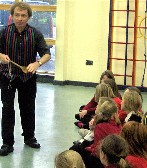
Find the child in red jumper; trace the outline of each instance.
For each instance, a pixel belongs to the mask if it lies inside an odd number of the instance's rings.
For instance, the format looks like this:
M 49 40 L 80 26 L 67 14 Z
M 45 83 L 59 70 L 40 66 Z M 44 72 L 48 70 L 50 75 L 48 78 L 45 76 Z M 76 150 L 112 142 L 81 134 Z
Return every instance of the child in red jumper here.
M 138 122 L 132 121 L 128 121 L 123 127 L 120 135 L 126 140 L 129 145 L 129 154 L 126 158 L 126 159 L 130 165 L 134 168 L 147 168 L 147 127 L 144 125 Z
M 140 112 L 140 110 L 142 107 L 142 101 L 141 96 L 135 91 L 130 91 L 132 90 L 125 92 L 123 96 L 121 107 L 121 109 L 125 111 L 126 115 L 125 119 L 124 117 L 124 122 L 133 121 L 131 120 L 136 121 L 141 123 L 142 121 L 143 112 Z M 121 114 L 119 111 L 119 118 Z
M 95 117 L 95 121 L 94 136 L 94 140 L 93 144 L 89 146 L 85 146 L 85 140 L 83 143 L 78 146 L 72 146 L 70 149 L 74 150 L 81 154 L 82 157 L 86 166 L 86 168 L 95 168 L 100 167 L 98 168 L 103 168 L 103 166 L 98 157 L 97 156 L 97 151 L 99 147 L 101 140 L 103 140 L 107 135 L 112 134 L 119 134 L 121 130 L 121 127 L 117 124 L 118 120 L 118 115 L 117 113 L 118 109 L 116 104 L 113 99 L 109 98 L 108 98 L 109 100 L 103 103 L 99 109 L 98 111 L 99 111 L 97 115 Z
M 95 111 L 95 115 L 96 114 L 91 120 L 89 123 L 89 131 L 88 128 L 86 132 L 86 129 L 82 129 L 79 130 L 81 130 L 81 134 L 85 136 L 83 136 L 80 140 L 72 142 L 75 144 L 78 143 L 81 143 L 85 140 L 89 141 L 93 141 L 94 139 L 94 134 L 95 122 L 97 121 L 95 121 L 97 117 L 95 116 L 98 115 L 99 111 L 99 109 L 103 103 L 110 100 L 110 98 L 108 97 L 100 97 L 99 100 L 97 107 Z M 118 121 L 118 124 L 120 124 L 120 121 Z M 84 135 L 84 134 L 85 132 L 87 134 Z M 82 131 L 82 130 L 83 130 L 83 134 Z
M 133 111 L 133 110 L 136 105 L 135 105 L 131 104 L 134 102 L 136 104 L 138 103 L 138 95 L 136 98 L 134 97 L 131 98 L 134 99 L 133 101 L 129 101 L 130 99 L 130 97 L 126 96 L 123 96 L 123 100 L 122 104 L 125 100 L 126 108 L 130 107 L 129 106 L 133 107 L 129 110 Z M 125 118 L 127 117 L 127 111 L 125 111 L 124 107 L 122 107 L 118 114 L 119 116 L 120 122 L 121 120 L 122 126 L 125 122 Z M 143 103 L 143 98 L 140 90 L 136 87 L 130 87 L 126 88 L 126 89 L 124 93 L 124 95 L 129 92 L 134 92 L 138 93 L 141 98 L 141 99 Z M 139 112 L 136 112 L 140 115 L 144 114 L 143 113 L 141 108 L 137 110 Z M 139 119 L 138 116 L 137 118 Z
M 97 106 L 97 102 L 95 100 L 95 94 L 94 96 L 87 104 L 80 107 L 79 112 L 81 113 L 75 114 L 75 119 L 79 120 L 80 121 L 73 123 L 80 128 L 83 128 L 85 122 L 88 123 L 91 119 L 91 114 L 92 116 L 95 112 Z M 108 79 L 111 79 L 115 81 L 114 75 L 113 74 L 111 70 L 107 70 L 105 71 L 101 74 L 101 75 L 99 83 L 101 83 Z
M 100 97 L 108 97 L 113 98 L 117 105 L 119 110 L 120 110 L 121 104 L 121 99 L 120 99 L 114 95 L 113 91 L 110 86 L 104 83 L 102 83 L 96 86 L 95 98 L 94 96 L 95 101 L 93 101 L 97 104 L 99 100 Z M 86 127 L 83 127 L 88 129 L 88 124 L 91 119 L 92 119 L 95 114 L 96 106 L 95 106 L 93 110 L 95 111 L 82 110 L 79 114 L 77 114 L 76 113 L 75 118 L 82 122 L 82 123 L 86 125 Z M 77 126 L 81 127 L 78 125 L 77 125 Z

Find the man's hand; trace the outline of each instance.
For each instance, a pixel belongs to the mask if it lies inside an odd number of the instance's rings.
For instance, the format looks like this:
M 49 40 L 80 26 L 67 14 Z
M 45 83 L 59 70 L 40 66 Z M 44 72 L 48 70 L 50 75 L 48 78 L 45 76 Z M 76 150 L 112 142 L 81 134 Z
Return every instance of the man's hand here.
M 3 64 L 8 64 L 10 60 L 9 56 L 4 54 L 0 53 L 0 60 L 2 63 Z
M 28 72 L 30 72 L 34 74 L 39 67 L 40 66 L 38 62 L 34 62 L 34 63 L 29 64 L 27 67 Z

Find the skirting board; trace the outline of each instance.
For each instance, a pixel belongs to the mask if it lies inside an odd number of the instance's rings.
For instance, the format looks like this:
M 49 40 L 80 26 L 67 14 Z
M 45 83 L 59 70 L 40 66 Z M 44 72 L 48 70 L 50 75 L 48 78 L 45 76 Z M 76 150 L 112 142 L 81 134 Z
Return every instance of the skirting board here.
M 37 75 L 37 82 L 50 83 L 51 83 L 55 85 L 63 85 L 61 86 L 66 85 L 80 86 L 89 87 L 97 87 L 95 86 L 99 83 L 86 82 L 74 81 L 65 80 L 67 81 L 60 81 L 54 80 L 54 76 L 45 75 L 41 76 L 43 75 Z M 137 88 L 141 90 L 141 92 L 147 92 L 147 87 L 136 86 Z M 118 85 L 118 89 L 120 90 L 124 90 L 128 87 L 130 86 L 124 85 Z

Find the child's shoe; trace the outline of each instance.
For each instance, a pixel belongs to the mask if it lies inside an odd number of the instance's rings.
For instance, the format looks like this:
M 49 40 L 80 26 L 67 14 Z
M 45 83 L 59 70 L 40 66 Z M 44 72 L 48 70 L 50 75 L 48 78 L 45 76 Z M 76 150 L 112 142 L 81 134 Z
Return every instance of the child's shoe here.
M 84 127 L 84 124 L 80 121 L 74 123 L 77 127 L 82 128 Z

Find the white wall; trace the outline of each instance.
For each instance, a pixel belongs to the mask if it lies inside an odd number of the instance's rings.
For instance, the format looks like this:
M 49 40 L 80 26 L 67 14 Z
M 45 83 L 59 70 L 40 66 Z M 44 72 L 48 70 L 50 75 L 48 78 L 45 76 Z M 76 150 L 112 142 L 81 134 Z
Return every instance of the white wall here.
M 56 20 L 57 26 L 56 51 L 55 74 L 55 80 L 60 81 L 64 81 L 68 80 L 72 81 L 91 82 L 99 82 L 99 78 L 102 72 L 107 69 L 108 45 L 109 21 L 109 12 L 110 0 L 57 0 L 57 11 Z M 143 47 L 144 38 L 139 36 L 137 44 L 137 59 L 144 59 L 144 45 Z M 136 70 L 136 86 L 140 86 L 144 66 L 144 62 L 137 63 Z M 115 64 L 115 60 L 112 68 L 113 72 L 115 73 L 124 74 L 124 64 L 120 61 Z M 145 5 L 145 0 L 139 1 L 139 10 L 144 12 L 139 12 L 140 17 L 138 18 L 141 19 L 144 17 Z M 115 1 L 118 2 L 117 7 L 126 9 L 126 1 Z M 116 77 L 117 84 L 123 84 L 123 78 L 119 77 Z M 122 48 L 116 47 L 117 56 L 121 56 Z M 91 66 L 85 65 L 86 60 L 93 60 L 93 65 Z M 125 37 L 120 34 L 116 32 L 115 38 L 121 37 L 124 41 Z M 123 16 L 120 18 L 118 18 L 120 24 L 124 23 Z M 131 63 L 128 67 L 128 73 L 132 73 Z M 131 79 L 127 77 L 127 84 L 131 84 Z M 132 0 L 131 5 L 132 10 L 134 7 L 134 0 Z M 129 56 L 132 55 L 132 48 L 128 52 Z M 147 86 L 147 80 L 145 80 L 144 86 Z M 133 32 L 131 37 L 133 39 Z
M 55 80 L 63 81 L 66 80 L 88 82 L 99 82 L 99 78 L 102 72 L 106 69 L 107 65 L 107 54 L 108 48 L 107 50 L 108 32 L 108 21 L 109 17 L 104 17 L 109 15 L 109 5 L 108 0 L 58 0 L 56 21 L 57 23 L 57 30 L 56 49 Z M 92 66 L 85 65 L 87 59 L 94 61 Z

